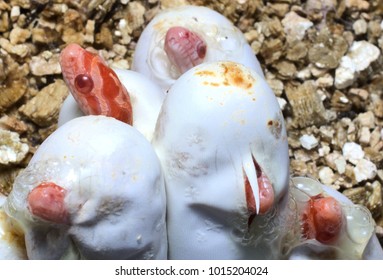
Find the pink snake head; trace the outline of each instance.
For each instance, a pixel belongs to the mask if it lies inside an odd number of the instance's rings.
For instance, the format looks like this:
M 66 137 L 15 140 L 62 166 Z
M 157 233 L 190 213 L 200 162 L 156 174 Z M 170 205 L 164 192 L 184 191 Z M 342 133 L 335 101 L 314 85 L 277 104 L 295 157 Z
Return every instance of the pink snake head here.
M 105 63 L 102 58 L 97 55 L 87 51 L 76 44 L 70 44 L 60 53 L 60 64 L 63 76 L 71 92 L 84 114 L 89 115 L 103 115 L 113 117 L 128 124 L 132 125 L 133 119 L 132 107 L 129 95 L 126 89 L 118 78 L 115 72 L 109 67 Z
M 177 26 L 169 29 L 166 34 L 165 40 L 164 49 L 171 63 L 175 65 L 182 74 L 193 67 L 202 63 L 206 55 L 207 45 L 205 41 L 196 33 L 186 28 Z
M 47 221 L 59 224 L 69 224 L 69 215 L 65 206 L 64 200 L 66 194 L 66 190 L 52 182 L 43 182 L 31 191 L 28 196 L 28 203 L 30 212 L 35 216 Z

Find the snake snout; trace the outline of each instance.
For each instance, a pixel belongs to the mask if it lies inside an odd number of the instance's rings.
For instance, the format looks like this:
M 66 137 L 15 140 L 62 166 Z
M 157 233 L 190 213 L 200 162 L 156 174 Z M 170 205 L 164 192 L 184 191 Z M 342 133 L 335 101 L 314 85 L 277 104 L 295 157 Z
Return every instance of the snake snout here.
M 28 201 L 29 210 L 33 215 L 46 221 L 55 223 L 60 224 L 68 224 L 69 220 L 69 217 L 64 201 L 66 193 L 66 190 L 52 182 L 44 182 L 40 184 L 30 192 L 27 199 Z

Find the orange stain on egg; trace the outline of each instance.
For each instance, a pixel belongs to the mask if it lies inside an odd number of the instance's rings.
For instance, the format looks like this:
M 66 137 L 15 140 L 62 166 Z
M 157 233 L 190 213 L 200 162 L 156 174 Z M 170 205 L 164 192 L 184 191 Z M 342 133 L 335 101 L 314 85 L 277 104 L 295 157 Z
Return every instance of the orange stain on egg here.
M 215 77 L 216 76 L 215 72 L 206 70 L 202 70 L 202 71 L 195 72 L 195 75 L 200 76 L 211 76 Z
M 245 73 L 242 68 L 238 65 L 234 63 L 230 62 L 226 62 L 221 64 L 222 68 L 223 66 L 224 85 L 229 86 L 235 86 L 246 90 L 252 88 L 255 81 L 254 77 L 251 76 L 250 73 Z
M 220 83 L 214 82 L 203 81 L 205 82 L 201 83 L 205 86 L 209 86 L 218 87 L 220 86 Z

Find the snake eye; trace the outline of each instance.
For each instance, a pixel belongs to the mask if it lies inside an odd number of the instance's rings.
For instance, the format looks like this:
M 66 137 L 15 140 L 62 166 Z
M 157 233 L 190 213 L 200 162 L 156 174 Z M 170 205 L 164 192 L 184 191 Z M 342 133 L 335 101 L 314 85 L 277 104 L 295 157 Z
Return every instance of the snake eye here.
M 205 58 L 206 54 L 206 46 L 205 44 L 201 44 L 197 47 L 197 51 L 198 57 L 202 59 Z
M 82 93 L 86 94 L 91 92 L 94 86 L 94 84 L 92 79 L 89 75 L 83 74 L 79 74 L 81 75 L 77 75 L 75 79 L 75 83 L 74 83 L 77 90 Z

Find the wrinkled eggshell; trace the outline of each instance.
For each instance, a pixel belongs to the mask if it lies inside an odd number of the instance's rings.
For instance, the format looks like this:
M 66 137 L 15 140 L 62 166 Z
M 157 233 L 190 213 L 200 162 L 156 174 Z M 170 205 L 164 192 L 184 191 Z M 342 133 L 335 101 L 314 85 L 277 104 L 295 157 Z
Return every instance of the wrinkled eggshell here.
M 215 62 L 196 66 L 181 76 L 170 89 L 166 97 L 158 119 L 153 144 L 162 164 L 167 188 L 169 259 L 218 259 L 277 258 L 280 250 L 278 240 L 278 226 L 284 227 L 282 215 L 276 215 L 284 210 L 289 182 L 289 161 L 287 141 L 284 121 L 275 96 L 265 81 L 256 72 L 236 63 L 230 62 Z M 245 186 L 245 175 L 247 176 L 255 197 L 260 196 L 256 170 L 254 158 L 272 183 L 275 198 L 273 207 L 267 214 L 255 216 L 249 228 L 249 217 Z M 254 198 L 257 205 L 260 199 Z M 275 238 L 274 242 L 267 241 Z
M 17 178 L 13 189 L 4 205 L 6 213 L 18 222 L 25 233 L 25 240 L 29 259 L 50 259 L 73 258 L 98 259 L 166 259 L 167 255 L 165 186 L 159 161 L 150 143 L 135 128 L 109 117 L 99 116 L 87 116 L 77 118 L 66 123 L 47 138 L 38 149 L 26 169 Z M 31 191 L 43 182 L 51 182 L 65 189 L 65 206 L 69 214 L 69 224 L 56 224 L 31 215 L 27 201 L 28 195 Z
M 313 239 L 303 239 L 297 238 L 298 243 L 294 245 L 294 247 L 289 254 L 289 259 L 322 259 L 326 256 L 338 259 L 383 259 L 383 251 L 374 232 L 375 224 L 370 212 L 363 206 L 354 204 L 344 195 L 328 186 L 322 184 L 317 180 L 307 177 L 292 177 L 292 197 L 296 205 L 299 214 L 305 206 L 310 196 L 316 196 L 320 195 L 330 197 L 335 199 L 340 203 L 345 220 L 345 224 L 343 227 L 343 232 L 335 243 L 327 245 L 319 242 Z

